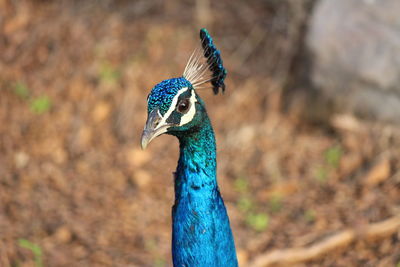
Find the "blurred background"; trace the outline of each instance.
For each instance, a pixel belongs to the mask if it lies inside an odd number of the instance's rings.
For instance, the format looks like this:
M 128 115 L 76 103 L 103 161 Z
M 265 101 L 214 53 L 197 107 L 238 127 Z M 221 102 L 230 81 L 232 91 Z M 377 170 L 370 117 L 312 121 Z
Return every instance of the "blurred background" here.
M 154 85 L 164 79 L 181 76 L 187 60 L 199 41 L 199 28 L 207 27 L 221 52 L 228 72 L 226 94 L 214 96 L 211 91 L 200 90 L 216 132 L 218 151 L 218 181 L 229 213 L 241 265 L 258 266 L 253 262 L 274 250 L 310 247 L 346 229 L 359 229 L 352 238 L 304 261 L 285 262 L 283 266 L 400 266 L 400 233 L 398 225 L 382 231 L 380 222 L 399 217 L 400 209 L 400 30 L 400 2 L 396 0 L 269 0 L 233 1 L 89 0 L 85 1 L 59 0 L 0 0 L 0 266 L 171 266 L 171 208 L 173 201 L 173 173 L 178 157 L 178 142 L 171 136 L 158 137 L 144 152 L 139 147 L 140 136 L 147 116 L 146 97 Z M 366 231 L 372 225 L 379 235 Z

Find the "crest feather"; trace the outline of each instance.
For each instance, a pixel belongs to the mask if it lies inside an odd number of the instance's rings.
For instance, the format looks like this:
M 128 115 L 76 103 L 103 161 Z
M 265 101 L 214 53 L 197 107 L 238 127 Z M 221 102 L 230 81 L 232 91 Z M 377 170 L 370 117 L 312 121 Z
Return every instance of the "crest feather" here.
M 220 52 L 215 46 L 211 37 L 206 29 L 200 29 L 200 36 L 202 48 L 198 48 L 192 53 L 186 66 L 183 75 L 193 86 L 195 89 L 200 88 L 199 86 L 208 82 L 211 82 L 214 93 L 217 94 L 220 87 L 224 93 L 225 87 L 224 80 L 227 74 L 227 72 L 223 65 L 223 62 L 221 57 Z

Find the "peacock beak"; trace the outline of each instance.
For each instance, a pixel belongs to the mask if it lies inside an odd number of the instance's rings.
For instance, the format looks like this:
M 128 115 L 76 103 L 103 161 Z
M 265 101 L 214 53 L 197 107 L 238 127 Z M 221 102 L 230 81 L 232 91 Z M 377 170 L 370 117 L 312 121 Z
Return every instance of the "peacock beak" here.
M 171 125 L 164 122 L 158 109 L 154 109 L 148 116 L 145 127 L 142 134 L 141 141 L 141 145 L 142 149 L 145 149 L 150 142 L 156 137 L 166 132 L 167 130 Z

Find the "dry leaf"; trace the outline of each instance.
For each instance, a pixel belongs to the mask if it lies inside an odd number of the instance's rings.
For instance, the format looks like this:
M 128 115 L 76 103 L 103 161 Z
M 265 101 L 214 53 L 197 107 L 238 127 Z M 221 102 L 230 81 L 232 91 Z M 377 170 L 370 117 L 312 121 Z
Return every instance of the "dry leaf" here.
M 374 186 L 382 182 L 387 179 L 390 175 L 390 162 L 388 158 L 384 158 L 376 163 L 369 171 L 364 182 L 365 185 L 370 186 Z

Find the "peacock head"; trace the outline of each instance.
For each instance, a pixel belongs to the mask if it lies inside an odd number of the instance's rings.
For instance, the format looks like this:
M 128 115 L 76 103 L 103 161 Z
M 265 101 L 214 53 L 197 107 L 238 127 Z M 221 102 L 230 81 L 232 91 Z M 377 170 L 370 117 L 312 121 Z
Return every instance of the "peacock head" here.
M 165 80 L 153 87 L 148 97 L 148 116 L 141 140 L 141 145 L 143 149 L 156 137 L 164 133 L 178 136 L 183 133 L 190 131 L 199 127 L 202 123 L 206 113 L 203 102 L 196 92 L 196 90 L 204 87 L 199 86 L 209 82 L 212 86 L 214 93 L 217 94 L 220 87 L 224 92 L 225 88 L 224 80 L 227 73 L 225 69 L 219 52 L 214 45 L 211 37 L 205 29 L 201 29 L 200 34 L 202 49 L 195 50 L 188 62 L 182 77 Z
M 151 91 L 148 97 L 148 116 L 141 142 L 142 148 L 144 148 L 156 137 L 164 133 L 176 135 L 189 130 L 201 124 L 204 110 L 202 101 L 194 89 L 191 83 L 183 77 L 182 77 L 165 80 L 155 86 Z

